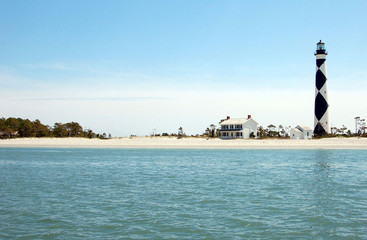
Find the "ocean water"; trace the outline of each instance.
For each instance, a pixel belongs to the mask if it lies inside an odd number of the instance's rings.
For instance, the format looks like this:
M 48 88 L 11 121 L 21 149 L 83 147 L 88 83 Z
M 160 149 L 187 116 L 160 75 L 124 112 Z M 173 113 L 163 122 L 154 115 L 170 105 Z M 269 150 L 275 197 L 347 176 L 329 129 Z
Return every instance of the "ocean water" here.
M 68 149 L 0 148 L 0 239 L 367 239 L 367 150 L 229 150 L 151 149 Z

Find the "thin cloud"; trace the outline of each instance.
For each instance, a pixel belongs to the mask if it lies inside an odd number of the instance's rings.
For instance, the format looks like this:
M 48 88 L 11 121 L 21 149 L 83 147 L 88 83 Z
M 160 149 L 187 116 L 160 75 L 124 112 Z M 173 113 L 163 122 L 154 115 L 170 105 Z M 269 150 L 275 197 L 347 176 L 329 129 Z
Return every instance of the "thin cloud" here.
M 16 99 L 19 101 L 125 101 L 145 101 L 150 100 L 148 101 L 155 100 L 166 100 L 170 98 L 165 97 L 76 97 L 78 98 L 72 97 L 63 97 L 65 98 L 60 97 L 56 97 L 54 98 L 28 98 Z
M 55 70 L 72 71 L 77 70 L 77 69 L 73 67 L 63 63 L 47 63 L 31 64 L 25 63 L 27 64 L 19 64 L 20 67 L 31 69 L 38 69 Z

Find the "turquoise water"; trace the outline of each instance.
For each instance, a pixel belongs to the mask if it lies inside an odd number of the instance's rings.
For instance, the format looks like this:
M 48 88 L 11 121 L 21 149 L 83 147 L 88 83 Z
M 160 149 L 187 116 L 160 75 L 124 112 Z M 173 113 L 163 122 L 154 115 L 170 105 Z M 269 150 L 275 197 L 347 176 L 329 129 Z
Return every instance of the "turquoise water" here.
M 367 239 L 367 151 L 362 150 L 158 150 L 106 149 L 54 149 L 0 148 L 0 239 Z

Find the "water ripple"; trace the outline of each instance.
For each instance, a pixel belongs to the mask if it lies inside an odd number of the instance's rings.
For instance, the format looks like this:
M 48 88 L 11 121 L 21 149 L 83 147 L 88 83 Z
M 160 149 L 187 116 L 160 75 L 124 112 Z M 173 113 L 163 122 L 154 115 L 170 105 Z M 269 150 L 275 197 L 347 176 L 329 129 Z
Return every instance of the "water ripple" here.
M 188 150 L 72 149 L 14 149 L 0 149 L 0 239 L 249 239 L 367 239 L 367 152 L 363 150 Z

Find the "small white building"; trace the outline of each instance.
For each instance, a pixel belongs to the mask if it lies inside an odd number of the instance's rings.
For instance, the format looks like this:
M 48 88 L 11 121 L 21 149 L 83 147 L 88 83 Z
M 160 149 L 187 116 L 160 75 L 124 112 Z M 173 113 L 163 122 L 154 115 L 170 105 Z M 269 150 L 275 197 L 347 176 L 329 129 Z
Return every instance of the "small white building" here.
M 257 135 L 257 127 L 258 123 L 250 117 L 252 116 L 248 114 L 248 118 L 235 118 L 231 119 L 228 115 L 227 119 L 222 120 L 219 124 L 220 124 L 221 128 L 220 129 L 220 138 L 223 139 L 232 139 L 239 138 L 246 139 L 250 138 L 251 134 L 256 137 Z
M 290 132 L 290 139 L 312 139 L 312 129 L 306 126 L 302 126 L 298 125 L 296 127 L 291 129 Z

